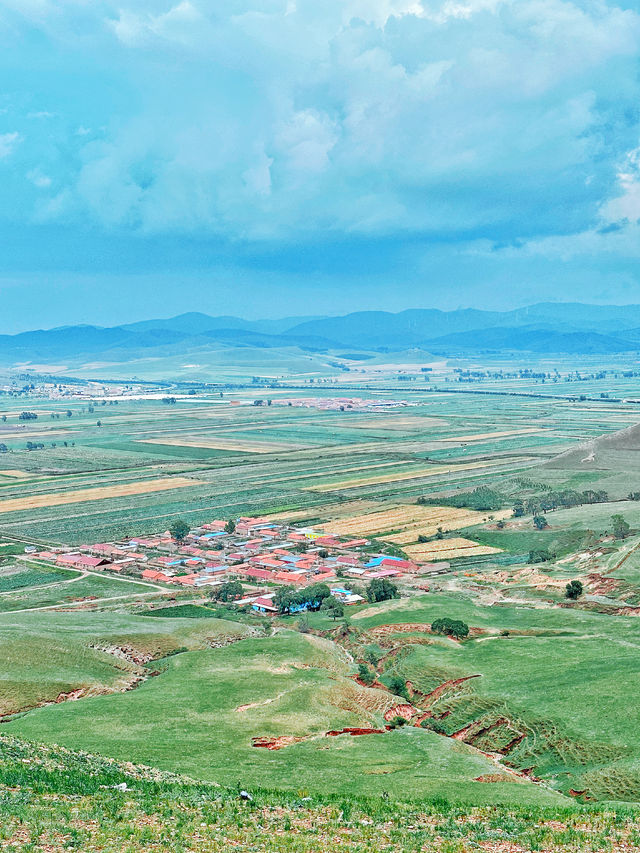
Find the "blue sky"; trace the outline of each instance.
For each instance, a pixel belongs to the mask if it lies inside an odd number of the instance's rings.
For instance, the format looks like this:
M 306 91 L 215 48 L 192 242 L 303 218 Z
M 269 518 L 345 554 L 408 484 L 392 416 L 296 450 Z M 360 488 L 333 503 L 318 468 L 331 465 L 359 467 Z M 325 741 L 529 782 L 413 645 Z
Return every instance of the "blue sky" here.
M 508 308 L 547 299 L 640 303 L 640 2 L 533 0 L 116 0 L 0 0 L 0 332 L 80 322 L 108 324 L 193 310 L 253 317 L 431 306 Z

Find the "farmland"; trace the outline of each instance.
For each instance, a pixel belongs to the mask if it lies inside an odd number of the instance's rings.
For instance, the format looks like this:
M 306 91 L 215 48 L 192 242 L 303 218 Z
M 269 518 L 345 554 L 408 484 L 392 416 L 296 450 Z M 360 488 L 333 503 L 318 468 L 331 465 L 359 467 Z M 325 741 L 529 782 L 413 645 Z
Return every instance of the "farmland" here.
M 532 398 L 525 401 L 496 397 L 473 397 L 473 411 L 462 394 L 415 392 L 403 401 L 402 390 L 380 393 L 380 398 L 398 408 L 327 410 L 308 405 L 289 406 L 284 400 L 309 400 L 308 392 L 273 389 L 271 405 L 253 406 L 255 392 L 238 390 L 182 399 L 168 407 L 160 398 L 55 404 L 45 400 L 28 403 L 39 419 L 25 426 L 18 420 L 19 408 L 8 406 L 0 430 L 0 440 L 8 449 L 0 461 L 0 530 L 11 536 L 78 545 L 90 537 L 105 539 L 154 531 L 179 514 L 196 523 L 223 511 L 233 514 L 305 512 L 312 521 L 341 522 L 343 512 L 334 508 L 348 502 L 374 501 L 377 509 L 406 506 L 422 495 L 432 496 L 497 481 L 537 469 L 577 443 L 634 422 L 635 410 L 631 404 L 592 403 L 585 421 L 583 404 Z M 313 401 L 330 400 L 335 391 L 315 387 Z M 621 497 L 628 482 L 618 473 L 612 475 Z M 546 468 L 543 475 L 549 483 L 560 475 L 557 469 Z M 27 441 L 41 446 L 27 451 Z M 79 511 L 68 508 L 78 501 Z
M 629 499 L 636 483 L 634 403 L 474 395 L 450 392 L 379 390 L 373 404 L 350 403 L 330 386 L 294 389 L 264 389 L 203 390 L 167 404 L 161 396 L 56 402 L 46 399 L 8 405 L 0 429 L 0 560 L 0 646 L 6 666 L 0 685 L 3 734 L 148 765 L 228 789 L 279 790 L 282 796 L 390 797 L 394 801 L 435 797 L 472 809 L 492 802 L 499 808 L 576 809 L 587 803 L 640 801 L 640 757 L 635 733 L 640 722 L 627 700 L 638 678 L 640 571 L 640 501 Z M 380 553 L 416 562 L 419 572 L 396 578 L 399 598 L 357 604 L 338 622 L 325 612 L 271 616 L 212 602 L 208 589 L 181 588 L 131 575 L 63 568 L 24 554 L 24 546 L 79 548 L 161 534 L 179 517 L 190 526 L 254 514 L 319 535 L 366 540 L 355 555 L 362 563 Z M 434 633 L 432 622 L 443 617 L 461 620 L 470 630 L 462 641 Z M 577 602 L 564 599 L 565 584 L 579 577 L 585 589 Z M 612 536 L 612 516 L 622 514 L 631 528 L 624 539 Z M 571 505 L 534 506 L 564 491 L 578 496 Z M 28 406 L 39 417 L 23 424 L 18 413 Z

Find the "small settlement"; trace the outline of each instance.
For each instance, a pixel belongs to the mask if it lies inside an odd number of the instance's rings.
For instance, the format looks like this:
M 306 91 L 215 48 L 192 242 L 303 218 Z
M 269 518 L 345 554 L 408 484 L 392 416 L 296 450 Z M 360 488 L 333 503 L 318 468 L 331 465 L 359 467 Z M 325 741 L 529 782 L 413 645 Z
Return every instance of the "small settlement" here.
M 257 588 L 255 594 L 236 603 L 246 605 L 265 613 L 276 612 L 273 604 L 274 586 L 282 584 L 300 587 L 320 583 L 335 584 L 330 592 L 346 605 L 361 603 L 363 598 L 349 590 L 347 578 L 368 582 L 376 578 L 397 578 L 404 575 L 416 575 L 430 568 L 395 556 L 382 553 L 372 554 L 369 540 L 335 536 L 308 528 L 297 528 L 265 518 L 242 517 L 236 520 L 233 532 L 229 532 L 229 522 L 217 519 L 190 530 L 181 542 L 175 542 L 169 532 L 117 542 L 85 545 L 73 550 L 57 548 L 39 552 L 30 556 L 64 567 L 86 571 L 113 572 L 161 585 L 198 588 L 212 588 L 234 578 Z

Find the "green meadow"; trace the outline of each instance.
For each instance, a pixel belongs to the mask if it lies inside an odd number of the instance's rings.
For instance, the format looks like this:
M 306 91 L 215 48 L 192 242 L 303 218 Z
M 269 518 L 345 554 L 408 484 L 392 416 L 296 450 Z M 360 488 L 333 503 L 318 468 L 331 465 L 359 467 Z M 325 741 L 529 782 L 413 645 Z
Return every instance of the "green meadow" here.
M 40 685 L 48 685 L 49 697 L 58 690 L 87 687 L 87 698 L 39 708 L 5 723 L 4 730 L 31 739 L 95 751 L 123 760 L 132 760 L 226 785 L 257 786 L 349 794 L 392 794 L 395 798 L 437 796 L 473 802 L 523 802 L 554 803 L 558 795 L 529 783 L 515 784 L 505 774 L 504 781 L 488 785 L 473 779 L 497 771 L 494 764 L 475 750 L 421 729 L 405 728 L 380 734 L 330 737 L 325 732 L 350 727 L 384 726 L 381 711 L 391 704 L 385 691 L 360 687 L 349 678 L 350 664 L 339 647 L 318 637 L 287 631 L 264 637 L 249 637 L 224 648 L 206 649 L 208 634 L 227 630 L 218 620 L 130 617 L 125 626 L 121 616 L 100 616 L 102 635 L 95 645 L 115 644 L 158 649 L 172 645 L 181 652 L 146 665 L 161 673 L 128 691 L 98 695 L 100 684 L 111 690 L 124 677 L 108 660 L 108 654 L 87 649 L 87 620 L 70 650 L 64 638 L 72 619 L 58 615 L 47 616 L 48 630 L 34 650 L 40 658 L 44 647 L 53 646 L 50 666 L 41 666 L 23 687 L 13 682 L 11 689 L 33 698 Z M 301 738 L 276 752 L 252 746 L 253 737 Z M 228 623 L 231 637 L 248 630 Z M 139 674 L 139 668 L 129 666 L 123 675 Z

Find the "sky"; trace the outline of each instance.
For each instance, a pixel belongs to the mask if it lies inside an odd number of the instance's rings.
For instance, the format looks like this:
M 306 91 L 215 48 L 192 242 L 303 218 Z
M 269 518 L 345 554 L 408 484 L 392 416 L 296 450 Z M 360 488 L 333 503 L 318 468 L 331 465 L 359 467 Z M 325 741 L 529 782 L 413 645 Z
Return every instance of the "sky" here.
M 254 318 L 415 307 L 507 309 L 546 300 L 640 304 L 640 0 L 298 0 L 0 0 L 0 333 L 83 322 L 109 325 L 194 310 Z

